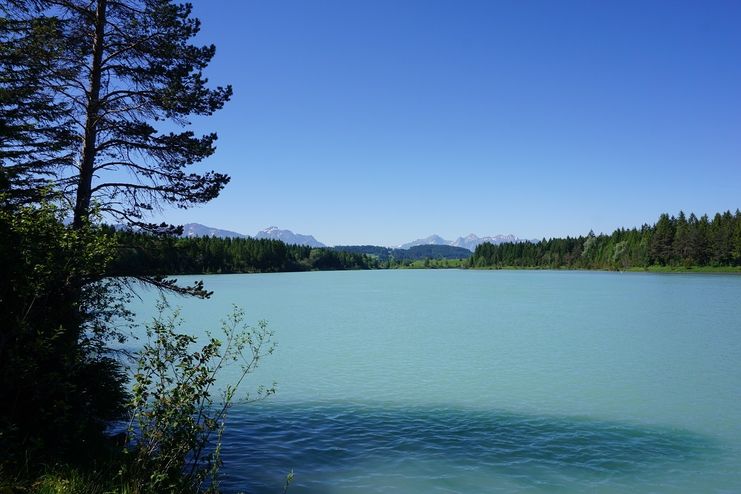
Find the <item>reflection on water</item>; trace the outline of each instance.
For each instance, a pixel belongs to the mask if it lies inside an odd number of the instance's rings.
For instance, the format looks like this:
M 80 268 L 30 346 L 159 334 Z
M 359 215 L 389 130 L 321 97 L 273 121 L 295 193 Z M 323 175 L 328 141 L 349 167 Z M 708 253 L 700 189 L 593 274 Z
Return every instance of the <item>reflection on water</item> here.
M 231 415 L 224 441 L 224 487 L 228 492 L 279 493 L 286 474 L 293 468 L 297 478 L 288 492 L 303 493 L 347 492 L 427 492 L 437 489 L 444 492 L 541 491 L 588 491 L 602 487 L 620 491 L 658 489 L 665 492 L 675 482 L 679 488 L 684 483 L 676 472 L 685 472 L 700 462 L 711 463 L 718 450 L 710 439 L 688 432 L 569 417 L 522 415 L 501 412 L 448 408 L 316 403 L 295 405 L 282 404 L 236 407 Z

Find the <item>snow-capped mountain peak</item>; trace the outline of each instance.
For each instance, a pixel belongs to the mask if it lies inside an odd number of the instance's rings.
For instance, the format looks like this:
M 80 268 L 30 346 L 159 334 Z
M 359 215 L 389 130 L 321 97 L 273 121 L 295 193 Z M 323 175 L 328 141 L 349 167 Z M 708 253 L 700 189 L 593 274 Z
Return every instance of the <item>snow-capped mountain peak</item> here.
M 265 239 L 280 240 L 287 244 L 306 245 L 312 247 L 325 247 L 325 244 L 318 241 L 311 235 L 296 234 L 289 230 L 283 230 L 275 226 L 271 226 L 258 232 L 254 238 Z
M 247 236 L 237 232 L 209 227 L 198 223 L 189 223 L 184 225 L 183 226 L 183 230 L 182 237 L 211 237 L 234 238 L 242 238 Z

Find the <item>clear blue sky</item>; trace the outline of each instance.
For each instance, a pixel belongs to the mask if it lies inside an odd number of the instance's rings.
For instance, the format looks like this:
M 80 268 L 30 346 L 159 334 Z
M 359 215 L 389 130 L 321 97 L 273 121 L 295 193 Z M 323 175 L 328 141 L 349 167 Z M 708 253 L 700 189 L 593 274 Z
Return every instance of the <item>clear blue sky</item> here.
M 528 238 L 574 235 L 653 223 L 661 212 L 693 211 L 700 214 L 741 207 L 741 1 L 616 1 L 346 1 L 251 1 L 195 0 L 195 14 L 204 22 L 200 41 L 217 44 L 217 56 L 206 74 L 214 84 L 233 84 L 235 95 L 226 108 L 211 118 L 195 121 L 196 129 L 219 132 L 218 152 L 201 167 L 227 172 L 233 179 L 220 198 L 205 206 L 185 211 L 167 210 L 163 217 L 172 222 L 196 222 L 250 234 L 270 224 L 315 236 L 326 244 L 397 244 L 435 233 L 450 239 L 473 232 L 479 235 L 509 233 Z

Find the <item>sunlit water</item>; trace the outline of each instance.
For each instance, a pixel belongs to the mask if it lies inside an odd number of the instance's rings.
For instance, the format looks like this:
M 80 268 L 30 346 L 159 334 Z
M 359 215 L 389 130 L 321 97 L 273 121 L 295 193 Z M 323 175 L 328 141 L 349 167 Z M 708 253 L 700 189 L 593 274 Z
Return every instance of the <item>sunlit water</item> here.
M 282 493 L 285 476 L 292 470 L 296 477 L 288 493 L 567 492 L 741 492 L 741 275 L 665 275 L 571 272 L 397 270 L 214 276 L 182 279 L 202 279 L 215 294 L 210 301 L 171 300 L 182 306 L 187 328 L 197 333 L 215 328 L 234 302 L 245 308 L 251 323 L 264 318 L 276 333 L 277 349 L 251 378 L 244 391 L 277 381 L 277 395 L 260 404 L 236 406 L 230 415 L 224 443 L 223 486 L 227 492 Z M 134 306 L 143 322 L 151 316 L 156 295 L 148 291 Z

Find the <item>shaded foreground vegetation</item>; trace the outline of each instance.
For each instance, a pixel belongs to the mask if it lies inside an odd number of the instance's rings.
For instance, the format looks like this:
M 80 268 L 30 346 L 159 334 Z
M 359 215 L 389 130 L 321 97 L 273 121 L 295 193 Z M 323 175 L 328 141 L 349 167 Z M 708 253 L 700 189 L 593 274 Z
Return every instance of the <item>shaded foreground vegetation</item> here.
M 179 330 L 180 320 L 163 301 L 158 315 L 147 327 L 147 338 L 139 342 L 141 348 L 133 354 L 112 348 L 111 341 L 124 342 L 131 315 L 126 308 L 132 279 L 111 277 L 109 269 L 116 253 L 116 237 L 91 224 L 76 228 L 63 224 L 64 211 L 48 204 L 21 206 L 0 201 L 0 255 L 6 261 L 0 265 L 3 328 L 0 340 L 0 492 L 95 493 L 219 492 L 220 445 L 227 412 L 237 397 L 237 387 L 273 349 L 272 333 L 264 322 L 252 327 L 244 324 L 244 314 L 236 308 L 204 345 Z M 242 368 L 235 382 L 222 391 L 215 390 L 216 376 L 227 363 Z M 274 387 L 258 387 L 252 398 L 259 399 L 273 394 Z
M 201 28 L 188 3 L 165 0 L 12 0 L 0 2 L 0 258 L 0 451 L 0 492 L 79 492 L 102 493 L 218 492 L 219 439 L 235 388 L 227 388 L 221 397 L 213 388 L 216 374 L 225 362 L 239 360 L 246 375 L 270 349 L 267 326 L 244 327 L 239 311 L 203 346 L 176 330 L 178 324 L 164 313 L 149 326 L 149 338 L 134 355 L 120 350 L 133 316 L 126 308 L 133 282 L 186 296 L 209 297 L 201 282 L 187 288 L 159 275 L 159 269 L 122 278 L 112 265 L 120 253 L 117 237 L 100 227 L 101 217 L 145 231 L 173 234 L 178 228 L 146 223 L 152 211 L 167 206 L 186 208 L 216 198 L 230 177 L 214 171 L 193 171 L 192 167 L 215 152 L 216 133 L 199 135 L 189 128 L 192 117 L 213 115 L 231 98 L 231 87 L 211 87 L 203 73 L 216 49 L 191 43 Z M 119 421 L 129 424 L 118 436 L 108 430 Z
M 733 271 L 741 268 L 741 211 L 716 213 L 711 221 L 706 215 L 698 218 L 692 213 L 688 217 L 681 211 L 677 217 L 662 214 L 655 225 L 644 225 L 640 228 L 615 230 L 611 235 L 589 233 L 585 236 L 549 239 L 534 243 L 529 242 L 494 245 L 487 243 L 478 246 L 468 262 L 468 267 L 483 268 L 541 268 L 564 269 L 637 270 L 666 271 L 700 269 L 712 271 Z

